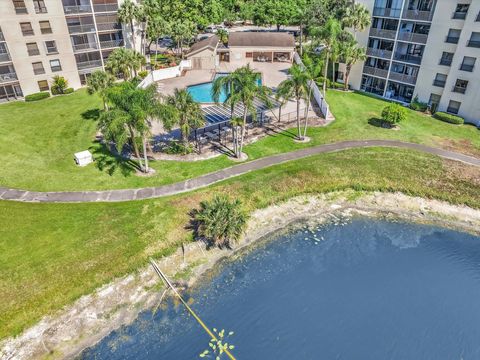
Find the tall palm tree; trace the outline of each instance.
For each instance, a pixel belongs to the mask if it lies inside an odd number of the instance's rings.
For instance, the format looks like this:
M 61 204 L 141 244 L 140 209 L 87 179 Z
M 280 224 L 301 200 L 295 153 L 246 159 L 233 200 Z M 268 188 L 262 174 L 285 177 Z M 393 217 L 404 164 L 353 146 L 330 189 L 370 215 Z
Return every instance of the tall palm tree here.
M 132 51 L 130 55 L 131 57 L 130 62 L 130 66 L 134 73 L 135 78 L 136 77 L 139 70 L 146 64 L 146 60 L 144 56 L 140 53 L 136 51 Z
M 117 14 L 120 21 L 125 24 L 129 24 L 131 32 L 133 49 L 136 49 L 135 32 L 134 25 L 134 21 L 137 17 L 138 9 L 137 5 L 130 0 L 125 0 L 120 7 Z
M 294 99 L 297 103 L 296 107 L 297 117 L 297 138 L 301 141 L 304 137 L 302 134 L 300 122 L 300 108 L 302 99 L 307 99 L 307 93 L 310 83 L 309 84 L 310 77 L 306 70 L 298 64 L 294 64 L 289 69 L 289 77 L 285 80 L 280 83 L 277 89 L 277 98 L 282 97 L 286 99 Z
M 194 100 L 190 93 L 185 89 L 175 89 L 173 94 L 166 97 L 166 102 L 170 107 L 171 110 L 166 117 L 166 127 L 171 128 L 176 125 L 179 126 L 181 134 L 181 140 L 184 146 L 188 146 L 189 136 L 192 130 L 204 125 L 205 120 L 200 105 L 196 102 Z
M 121 73 L 126 81 L 131 77 L 131 63 L 133 50 L 124 48 L 118 48 L 113 51 L 110 54 L 104 66 L 115 76 Z
M 369 12 L 367 8 L 362 4 L 358 3 L 354 3 L 353 5 L 347 8 L 346 12 L 346 16 L 344 20 L 344 25 L 353 28 L 354 34 L 355 40 L 356 38 L 357 31 L 363 31 L 370 25 L 371 21 L 371 17 Z
M 321 42 L 324 46 L 323 52 L 325 53 L 324 76 L 323 92 L 326 93 L 326 89 L 327 73 L 329 63 L 329 59 L 340 34 L 342 30 L 339 21 L 334 18 L 329 18 L 323 27 L 313 29 L 312 31 L 317 40 Z
M 365 61 L 367 57 L 365 48 L 359 47 L 357 41 L 352 41 L 348 42 L 343 42 L 340 47 L 340 52 L 342 60 L 345 65 L 345 69 L 344 90 L 348 90 L 348 85 L 350 73 L 353 65 L 358 61 Z
M 97 93 L 102 99 L 105 112 L 108 111 L 108 105 L 106 95 L 106 91 L 113 86 L 115 80 L 113 76 L 105 71 L 99 70 L 95 70 L 87 79 L 87 90 L 89 94 Z

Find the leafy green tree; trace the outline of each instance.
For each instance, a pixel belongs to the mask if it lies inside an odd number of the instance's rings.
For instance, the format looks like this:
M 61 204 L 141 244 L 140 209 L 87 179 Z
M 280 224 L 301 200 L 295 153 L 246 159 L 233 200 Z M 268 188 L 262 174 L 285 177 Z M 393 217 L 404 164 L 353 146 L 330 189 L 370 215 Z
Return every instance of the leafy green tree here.
M 216 195 L 211 201 L 201 201 L 200 208 L 195 215 L 195 220 L 198 226 L 197 229 L 198 235 L 204 238 L 216 246 L 221 247 L 229 247 L 240 238 L 244 231 L 248 220 L 248 214 L 243 210 L 241 201 L 237 199 L 232 201 L 225 196 Z
M 183 50 L 185 43 L 191 40 L 195 35 L 197 31 L 196 24 L 189 20 L 179 20 L 174 22 L 172 26 L 172 36 L 176 43 L 183 60 L 184 55 Z
M 224 44 L 226 45 L 228 42 L 229 34 L 227 30 L 223 29 L 219 29 L 217 32 L 217 36 L 218 36 L 220 41 Z
M 50 88 L 53 95 L 64 94 L 66 89 L 68 88 L 68 82 L 64 77 L 57 75 L 55 75 L 52 79 L 51 88 Z
M 104 107 L 104 110 L 108 110 L 108 107 L 106 95 L 106 91 L 113 86 L 115 79 L 111 74 L 101 70 L 96 70 L 90 74 L 90 75 L 87 79 L 87 90 L 89 94 L 93 94 L 97 93 L 102 99 Z
M 130 0 L 125 0 L 119 8 L 118 11 L 118 17 L 119 21 L 125 24 L 129 24 L 130 25 L 132 44 L 134 49 L 136 49 L 135 30 L 134 25 L 134 21 L 138 15 L 138 9 L 137 5 Z
M 357 31 L 363 31 L 369 26 L 371 22 L 371 18 L 370 14 L 368 10 L 364 5 L 359 3 L 356 3 L 351 6 L 347 8 L 346 13 L 344 20 L 344 25 L 352 28 L 354 32 L 354 36 L 356 39 Z
M 384 108 L 381 115 L 384 123 L 390 125 L 388 126 L 393 126 L 401 122 L 406 120 L 407 114 L 407 110 L 402 106 L 396 103 L 391 103 Z
M 110 54 L 106 62 L 105 67 L 114 75 L 122 74 L 125 80 L 129 80 L 133 72 L 137 76 L 137 72 L 146 61 L 144 56 L 137 52 L 131 49 L 121 48 L 117 48 Z
M 181 134 L 181 139 L 184 146 L 187 147 L 189 142 L 189 136 L 192 130 L 203 126 L 205 122 L 203 114 L 200 105 L 196 102 L 194 100 L 190 93 L 185 89 L 175 89 L 173 94 L 166 97 L 166 102 L 170 107 L 171 110 L 165 118 L 165 123 L 168 130 L 175 126 L 179 126 Z

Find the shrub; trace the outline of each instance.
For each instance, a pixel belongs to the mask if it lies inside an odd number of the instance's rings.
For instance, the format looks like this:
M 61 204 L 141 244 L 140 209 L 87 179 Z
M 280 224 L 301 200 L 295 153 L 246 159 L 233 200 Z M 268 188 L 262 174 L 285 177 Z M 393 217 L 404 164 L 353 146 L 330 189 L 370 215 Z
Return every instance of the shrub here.
M 425 112 L 428 108 L 428 104 L 423 102 L 421 102 L 418 100 L 418 96 L 415 96 L 411 103 L 409 107 L 413 110 L 418 111 Z
M 239 239 L 243 232 L 247 223 L 248 217 L 247 213 L 242 208 L 242 204 L 238 199 L 231 201 L 225 196 L 216 196 L 210 201 L 201 201 L 200 208 L 195 215 L 195 219 L 198 225 L 197 230 L 198 235 L 203 237 L 208 240 L 211 244 L 215 245 L 221 248 L 225 246 L 230 247 L 231 243 Z
M 142 79 L 143 79 L 148 75 L 148 71 L 144 70 L 143 71 L 139 71 L 138 74 L 138 76 Z
M 190 144 L 186 145 L 181 142 L 177 141 L 173 141 L 169 143 L 169 145 L 164 149 L 165 153 L 170 154 L 174 154 L 185 155 L 190 154 L 194 152 L 194 148 L 192 144 Z
M 25 96 L 25 101 L 29 102 L 34 101 L 36 101 L 44 99 L 50 97 L 50 93 L 48 92 L 37 92 L 39 93 L 35 93 Z
M 64 77 L 57 75 L 55 75 L 51 84 L 51 91 L 53 95 L 55 95 L 64 94 L 66 89 L 68 88 L 68 82 Z
M 437 112 L 434 114 L 434 118 L 450 123 L 459 125 L 464 124 L 464 119 L 461 117 L 456 115 L 450 114 L 443 112 Z
M 402 106 L 396 103 L 391 103 L 384 108 L 381 115 L 382 117 L 383 122 L 392 126 L 401 122 L 405 120 L 407 115 L 407 113 L 406 109 Z
M 66 90 L 65 88 L 64 94 L 70 94 L 74 92 L 74 89 L 72 88 L 67 88 Z

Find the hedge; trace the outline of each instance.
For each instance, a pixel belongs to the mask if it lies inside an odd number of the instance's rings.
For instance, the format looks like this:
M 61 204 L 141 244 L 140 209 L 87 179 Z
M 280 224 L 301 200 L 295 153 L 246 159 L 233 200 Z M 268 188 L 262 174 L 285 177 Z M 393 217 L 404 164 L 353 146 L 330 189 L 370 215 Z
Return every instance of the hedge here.
M 64 90 L 64 94 L 70 94 L 74 92 L 74 89 L 72 88 L 68 88 Z
M 48 92 L 37 92 L 39 93 L 35 93 L 25 96 L 25 101 L 29 102 L 32 101 L 36 101 L 44 99 L 50 97 L 50 93 Z
M 434 114 L 434 118 L 439 119 L 439 120 L 454 124 L 456 124 L 461 125 L 459 124 L 464 124 L 464 119 L 461 117 L 456 115 L 450 114 L 443 112 L 437 112 Z

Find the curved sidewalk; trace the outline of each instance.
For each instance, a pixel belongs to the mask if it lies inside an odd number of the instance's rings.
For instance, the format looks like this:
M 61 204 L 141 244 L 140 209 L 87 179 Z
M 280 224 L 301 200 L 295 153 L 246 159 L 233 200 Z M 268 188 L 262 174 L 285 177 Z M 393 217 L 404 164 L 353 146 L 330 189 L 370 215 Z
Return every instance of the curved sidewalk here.
M 355 148 L 376 147 L 393 147 L 411 149 L 476 166 L 480 166 L 480 159 L 463 154 L 419 144 L 388 140 L 368 140 L 364 141 L 346 141 L 316 146 L 281 154 L 271 156 L 247 162 L 181 182 L 161 186 L 136 189 L 93 191 L 38 192 L 0 187 L 0 200 L 9 200 L 27 202 L 72 203 L 77 202 L 114 202 L 139 200 L 162 197 L 181 193 L 205 187 L 220 181 L 244 174 L 248 172 L 261 169 L 289 161 L 303 158 L 318 154 L 338 151 Z

